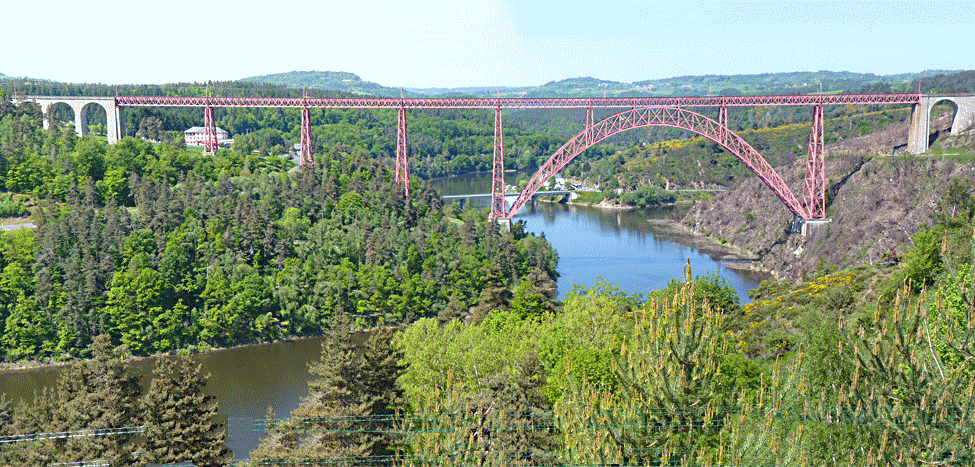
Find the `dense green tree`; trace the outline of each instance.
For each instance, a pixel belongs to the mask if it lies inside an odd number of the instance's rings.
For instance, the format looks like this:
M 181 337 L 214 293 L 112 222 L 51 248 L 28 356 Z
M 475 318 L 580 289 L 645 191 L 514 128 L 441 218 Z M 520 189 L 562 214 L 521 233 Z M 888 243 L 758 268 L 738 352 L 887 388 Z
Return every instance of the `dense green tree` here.
M 371 456 L 388 459 L 400 443 L 394 429 L 392 415 L 398 412 L 404 402 L 397 380 L 402 372 L 399 355 L 391 343 L 392 332 L 379 331 L 360 346 L 356 344 L 352 328 L 347 322 L 329 331 L 323 344 L 321 359 L 309 367 L 315 378 L 309 384 L 309 394 L 291 414 L 291 418 L 271 425 L 268 436 L 251 456 L 255 459 L 286 458 L 296 462 L 318 462 L 333 465 L 353 465 L 356 458 Z
M 107 308 L 103 311 L 111 323 L 111 334 L 118 337 L 119 341 L 138 353 L 142 353 L 152 347 L 154 340 L 160 337 L 153 326 L 155 320 L 169 308 L 164 300 L 169 288 L 158 272 L 150 268 L 130 268 L 116 273 L 112 281 L 112 285 L 107 294 Z
M 462 319 L 468 311 L 468 307 L 462 302 L 459 294 L 455 293 L 450 296 L 449 300 L 443 311 L 438 315 L 437 319 L 441 324 L 445 324 L 455 320 Z
M 502 281 L 500 267 L 494 264 L 485 269 L 482 281 L 485 285 L 476 306 L 471 309 L 471 321 L 476 324 L 482 322 L 491 311 L 505 311 L 509 309 L 511 293 L 508 288 Z
M 555 312 L 557 308 L 555 298 L 558 292 L 557 285 L 546 272 L 536 265 L 528 274 L 524 276 L 520 285 L 515 291 L 510 304 L 512 311 L 520 316 L 527 317 L 537 317 L 545 313 Z
M 139 405 L 143 423 L 147 424 L 145 454 L 139 456 L 140 463 L 167 464 L 188 462 L 200 467 L 228 466 L 233 454 L 226 446 L 226 427 L 214 419 L 219 409 L 214 397 L 204 392 L 209 376 L 201 373 L 201 366 L 188 357 L 183 356 L 174 358 L 160 359 L 153 370 L 151 383 L 146 393 L 140 400 Z
M 92 358 L 73 367 L 60 378 L 57 385 L 56 404 L 48 430 L 61 432 L 85 430 L 97 430 L 94 435 L 54 439 L 54 457 L 64 462 L 107 460 L 113 465 L 127 465 L 133 463 L 132 452 L 136 450 L 137 432 L 131 428 L 142 424 L 138 403 L 140 389 L 137 378 L 126 373 L 123 363 L 128 351 L 124 346 L 113 347 L 108 335 L 98 335 L 89 347 Z

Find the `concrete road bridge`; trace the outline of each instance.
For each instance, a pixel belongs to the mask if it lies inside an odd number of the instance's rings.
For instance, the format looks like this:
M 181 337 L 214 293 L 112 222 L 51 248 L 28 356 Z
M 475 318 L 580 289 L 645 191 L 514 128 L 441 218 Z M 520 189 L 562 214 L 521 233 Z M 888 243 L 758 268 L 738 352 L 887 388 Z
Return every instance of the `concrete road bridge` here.
M 102 105 L 108 119 L 108 142 L 114 143 L 124 136 L 124 107 L 204 107 L 205 153 L 213 154 L 217 148 L 213 110 L 217 108 L 267 107 L 301 109 L 302 115 L 300 166 L 314 167 L 314 155 L 310 127 L 310 109 L 398 109 L 398 120 L 395 182 L 404 184 L 405 194 L 409 196 L 408 140 L 405 111 L 409 109 L 486 109 L 495 111 L 495 127 L 491 218 L 510 218 L 543 188 L 546 181 L 589 147 L 623 131 L 650 126 L 665 126 L 683 129 L 710 139 L 735 156 L 759 177 L 797 218 L 803 221 L 825 219 L 825 164 L 823 107 L 833 105 L 912 105 L 912 112 L 908 151 L 917 154 L 927 151 L 929 146 L 931 109 L 936 103 L 947 102 L 954 107 L 952 134 L 957 134 L 975 124 L 975 95 L 927 95 L 916 93 L 893 93 L 889 94 L 849 94 L 582 98 L 285 98 L 237 97 L 124 96 L 106 97 L 15 96 L 15 100 L 33 101 L 39 104 L 49 120 L 51 105 L 65 103 L 75 112 L 76 130 L 80 136 L 87 133 L 85 110 L 92 105 Z M 585 129 L 566 143 L 541 166 L 509 209 L 505 203 L 502 111 L 510 109 L 555 109 L 586 109 Z M 800 196 L 796 196 L 754 148 L 727 127 L 727 108 L 747 106 L 811 106 L 813 119 L 808 145 L 806 175 Z M 618 113 L 598 122 L 593 121 L 594 108 L 620 109 Z M 713 120 L 689 108 L 719 108 L 718 119 Z

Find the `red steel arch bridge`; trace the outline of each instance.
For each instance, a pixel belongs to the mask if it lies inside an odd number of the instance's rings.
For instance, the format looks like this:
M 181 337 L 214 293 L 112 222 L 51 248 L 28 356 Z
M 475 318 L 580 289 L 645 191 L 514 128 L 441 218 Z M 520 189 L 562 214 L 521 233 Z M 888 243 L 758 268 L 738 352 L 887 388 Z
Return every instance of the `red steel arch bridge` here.
M 302 109 L 300 166 L 315 166 L 310 125 L 310 109 L 398 109 L 398 122 L 395 183 L 403 183 L 409 197 L 409 171 L 406 109 L 493 109 L 495 126 L 491 217 L 500 219 L 513 217 L 548 180 L 586 149 L 609 137 L 627 130 L 649 126 L 667 126 L 686 130 L 710 139 L 735 156 L 761 179 L 794 215 L 805 220 L 825 218 L 824 135 L 823 107 L 829 105 L 867 105 L 912 104 L 917 114 L 922 104 L 937 96 L 928 96 L 917 93 L 893 93 L 889 94 L 846 94 L 590 98 L 306 98 L 131 96 L 116 96 L 105 100 L 112 113 L 120 113 L 123 107 L 204 107 L 205 152 L 213 154 L 217 147 L 213 108 L 265 107 Z M 502 111 L 511 109 L 587 109 L 584 130 L 564 144 L 535 173 L 524 190 L 508 209 L 504 201 L 504 168 Z M 753 147 L 727 127 L 727 108 L 747 106 L 808 106 L 813 108 L 813 120 L 809 138 L 805 179 L 800 196 L 796 196 L 775 171 Z M 49 102 L 83 101 L 89 98 L 25 96 L 25 99 Z M 595 108 L 619 109 L 618 113 L 597 122 L 592 117 Z M 718 120 L 712 120 L 690 108 L 719 108 Z M 911 120 L 928 120 L 926 115 Z

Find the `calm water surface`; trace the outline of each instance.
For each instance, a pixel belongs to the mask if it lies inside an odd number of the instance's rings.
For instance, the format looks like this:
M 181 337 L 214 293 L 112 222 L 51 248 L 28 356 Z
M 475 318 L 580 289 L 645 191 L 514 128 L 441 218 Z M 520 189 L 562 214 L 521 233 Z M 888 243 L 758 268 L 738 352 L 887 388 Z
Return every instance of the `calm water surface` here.
M 234 452 L 236 459 L 247 459 L 250 452 L 256 447 L 263 432 L 256 431 L 254 420 L 265 418 L 268 405 L 272 407 L 278 417 L 286 417 L 308 393 L 307 384 L 311 379 L 307 366 L 320 358 L 322 337 L 315 337 L 275 343 L 254 345 L 214 351 L 196 357 L 205 373 L 210 373 L 211 377 L 205 391 L 217 397 L 220 413 L 228 417 L 228 445 Z M 45 387 L 54 387 L 58 376 L 67 368 L 63 366 L 0 372 L 0 393 L 6 393 L 8 398 L 32 400 L 34 393 Z M 139 359 L 129 364 L 129 369 L 143 379 L 144 387 L 148 386 L 152 366 L 159 357 Z
M 665 287 L 671 279 L 682 277 L 684 266 L 689 258 L 695 276 L 716 271 L 734 287 L 743 303 L 748 301 L 747 292 L 768 276 L 760 273 L 736 271 L 723 266 L 705 254 L 686 245 L 686 239 L 675 237 L 654 227 L 648 220 L 669 217 L 671 208 L 646 209 L 627 211 L 610 210 L 591 207 L 539 202 L 535 207 L 526 206 L 512 219 L 526 221 L 526 230 L 546 237 L 559 253 L 559 295 L 569 292 L 575 284 L 589 286 L 599 279 L 608 281 L 628 293 L 645 293 Z M 490 174 L 471 174 L 432 181 L 446 196 L 474 193 L 490 193 Z M 513 184 L 523 174 L 511 173 L 506 175 L 506 183 Z M 487 200 L 470 200 L 468 206 L 488 206 Z
M 515 220 L 524 220 L 529 231 L 545 236 L 559 252 L 559 292 L 564 295 L 576 284 L 591 285 L 601 277 L 628 293 L 645 293 L 665 286 L 668 281 L 682 276 L 685 263 L 689 258 L 695 275 L 717 271 L 731 283 L 744 301 L 748 300 L 745 293 L 759 283 L 763 276 L 739 274 L 718 264 L 706 255 L 654 229 L 647 219 L 666 215 L 666 211 L 615 211 L 540 202 L 535 208 L 525 207 Z M 269 405 L 279 417 L 286 417 L 307 394 L 308 364 L 317 360 L 321 351 L 321 338 L 308 338 L 284 342 L 249 346 L 211 352 L 196 358 L 211 376 L 206 392 L 217 396 L 221 413 L 229 418 L 229 447 L 234 451 L 236 459 L 247 459 L 263 434 L 254 430 L 254 420 L 263 418 Z M 47 367 L 34 369 L 0 372 L 0 393 L 6 393 L 9 398 L 30 400 L 34 392 L 53 385 L 64 367 Z M 490 174 L 476 174 L 439 180 L 432 182 L 446 194 L 486 193 L 490 191 Z M 147 382 L 154 358 L 146 358 L 133 363 L 131 368 Z M 508 174 L 509 184 L 516 180 L 517 174 Z

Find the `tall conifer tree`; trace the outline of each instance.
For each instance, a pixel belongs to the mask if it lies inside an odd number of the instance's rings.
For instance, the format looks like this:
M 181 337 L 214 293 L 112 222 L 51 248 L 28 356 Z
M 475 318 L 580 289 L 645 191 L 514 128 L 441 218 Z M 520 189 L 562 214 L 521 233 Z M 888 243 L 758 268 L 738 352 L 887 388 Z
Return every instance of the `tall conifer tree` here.
M 189 462 L 198 467 L 226 466 L 232 458 L 232 453 L 226 446 L 226 427 L 214 420 L 219 408 L 214 396 L 203 393 L 210 375 L 201 374 L 201 365 L 195 363 L 188 357 L 182 356 L 172 360 L 167 359 L 159 361 L 153 371 L 153 377 L 149 390 L 141 400 L 144 423 L 148 426 L 146 434 L 145 462 L 163 464 Z
M 52 431 L 98 430 L 101 434 L 106 430 L 141 425 L 137 404 L 140 392 L 138 378 L 126 374 L 123 362 L 128 353 L 125 346 L 113 348 L 108 335 L 98 335 L 88 348 L 92 354 L 92 359 L 79 364 L 63 375 L 58 383 L 57 404 L 54 409 Z M 135 447 L 133 443 L 139 434 L 129 430 L 120 430 L 124 433 L 109 435 L 93 435 L 59 439 L 55 441 L 57 457 L 64 462 L 107 460 L 113 465 L 131 465 L 133 461 L 131 454 Z
M 482 279 L 485 285 L 477 305 L 471 310 L 472 314 L 472 322 L 479 323 L 483 321 L 491 311 L 498 310 L 507 310 L 510 304 L 511 294 L 507 287 L 502 280 L 501 271 L 497 265 L 492 265 L 486 272 Z
M 334 327 L 326 336 L 320 361 L 311 365 L 310 371 L 317 377 L 309 383 L 310 394 L 291 414 L 291 418 L 274 424 L 269 429 L 270 434 L 258 449 L 251 454 L 252 459 L 290 459 L 296 462 L 320 462 L 324 465 L 353 465 L 366 458 L 391 460 L 398 444 L 394 436 L 389 433 L 393 428 L 396 407 L 402 404 L 402 392 L 396 381 L 403 371 L 398 353 L 391 345 L 391 331 L 379 331 L 360 346 L 356 345 L 351 326 L 346 322 L 342 325 Z

